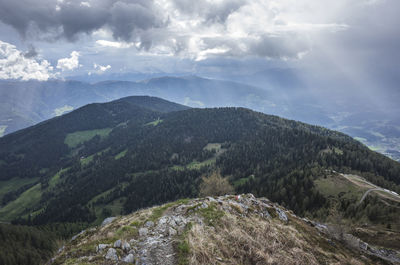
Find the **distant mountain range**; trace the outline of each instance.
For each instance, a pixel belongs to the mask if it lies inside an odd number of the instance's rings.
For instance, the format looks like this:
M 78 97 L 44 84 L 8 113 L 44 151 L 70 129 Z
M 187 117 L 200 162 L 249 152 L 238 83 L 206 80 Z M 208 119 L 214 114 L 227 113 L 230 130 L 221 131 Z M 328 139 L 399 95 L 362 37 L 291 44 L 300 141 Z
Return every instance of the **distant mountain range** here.
M 260 74 L 240 81 L 251 83 L 248 79 L 253 79 L 255 85 L 263 80 L 270 82 L 262 89 L 258 87 L 235 82 L 203 78 L 194 76 L 172 77 L 157 77 L 141 81 L 105 81 L 92 84 L 79 81 L 62 81 L 56 80 L 44 82 L 32 81 L 25 82 L 13 81 L 0 81 L 0 135 L 4 135 L 32 125 L 55 116 L 61 115 L 89 103 L 100 102 L 105 102 L 132 95 L 147 95 L 160 97 L 192 107 L 221 107 L 234 106 L 250 108 L 264 113 L 277 115 L 287 118 L 324 126 L 347 133 L 374 149 L 400 161 L 400 120 L 396 110 L 383 113 L 366 104 L 352 102 L 351 99 L 341 100 L 330 98 L 304 89 L 299 89 L 301 82 L 294 84 L 295 77 L 288 78 L 287 82 L 282 84 L 284 78 L 278 78 L 289 74 L 275 71 L 273 78 Z

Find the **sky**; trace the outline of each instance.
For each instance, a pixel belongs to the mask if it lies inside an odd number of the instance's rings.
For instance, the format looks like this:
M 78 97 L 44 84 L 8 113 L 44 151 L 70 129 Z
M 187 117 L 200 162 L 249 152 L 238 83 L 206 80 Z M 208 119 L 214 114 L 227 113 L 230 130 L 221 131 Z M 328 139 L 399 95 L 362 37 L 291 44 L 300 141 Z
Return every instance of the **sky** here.
M 289 70 L 311 89 L 320 90 L 327 89 L 350 90 L 371 96 L 399 94 L 400 65 L 399 60 L 400 30 L 400 1 L 396 0 L 176 0 L 90 0 L 83 1 L 67 0 L 0 0 L 0 79 L 35 80 L 45 81 L 49 79 L 83 75 L 101 75 L 136 72 L 142 73 L 189 74 L 226 78 L 236 75 L 250 75 L 276 68 Z

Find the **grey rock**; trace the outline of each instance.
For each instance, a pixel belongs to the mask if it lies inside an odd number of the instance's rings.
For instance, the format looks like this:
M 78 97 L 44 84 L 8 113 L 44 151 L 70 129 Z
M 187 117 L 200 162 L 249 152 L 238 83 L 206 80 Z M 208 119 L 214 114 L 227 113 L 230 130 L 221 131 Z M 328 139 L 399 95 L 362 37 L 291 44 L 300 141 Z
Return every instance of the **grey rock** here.
M 129 252 L 129 251 L 131 248 L 130 244 L 127 242 L 123 242 L 121 248 L 123 251 L 128 252 Z
M 250 194 L 246 194 L 247 197 L 252 200 L 256 200 L 255 196 L 253 194 L 249 193 Z
M 82 230 L 81 232 L 76 235 L 73 236 L 70 241 L 73 241 L 78 237 L 86 232 L 86 230 Z
M 219 199 L 216 199 L 217 202 L 222 205 L 224 202 L 223 200 L 218 198 Z
M 314 225 L 316 229 L 320 231 L 321 232 L 326 232 L 328 229 L 329 228 L 325 225 L 315 222 L 313 222 Z
M 165 217 L 160 218 L 158 222 L 160 225 L 166 224 L 168 222 L 169 218 L 167 216 L 163 216 Z
M 105 219 L 104 219 L 101 225 L 102 226 L 104 226 L 110 223 L 117 218 L 115 217 L 109 217 Z
M 306 218 L 301 218 L 304 222 L 311 226 L 314 226 L 313 222 L 312 222 Z
M 169 225 L 173 227 L 176 227 L 177 225 L 174 219 L 175 218 L 171 218 L 169 222 Z
M 177 233 L 177 232 L 174 228 L 170 227 L 168 231 L 170 237 L 171 236 L 175 236 Z
M 269 210 L 264 210 L 264 212 L 262 214 L 263 217 L 269 219 L 271 219 L 272 218 L 268 211 Z
M 61 253 L 65 248 L 64 244 L 62 247 L 58 249 L 57 253 Z
M 359 244 L 360 249 L 364 250 L 364 251 L 368 250 L 368 244 L 362 241 L 360 241 Z
M 134 263 L 135 259 L 133 254 L 128 254 L 127 256 L 122 259 L 122 261 L 126 262 L 127 263 Z
M 288 218 L 285 212 L 279 208 L 274 208 L 276 209 L 276 213 L 278 214 L 279 219 L 285 222 L 286 223 L 288 222 Z
M 113 248 L 109 248 L 105 257 L 105 259 L 109 260 L 118 261 L 117 251 Z
M 217 200 L 216 200 L 212 197 L 207 197 L 208 201 L 213 202 L 217 202 Z
M 182 226 L 186 225 L 187 221 L 186 218 L 185 218 L 181 216 L 174 216 L 173 219 L 177 226 Z
M 118 241 L 115 241 L 113 245 L 115 249 L 116 248 L 121 248 L 122 244 L 122 241 L 120 240 L 116 240 Z
M 130 245 L 135 245 L 139 242 L 138 241 L 134 239 L 130 239 L 132 240 L 129 240 Z
M 107 248 L 108 246 L 109 248 L 109 244 L 98 244 L 100 245 L 96 246 L 96 252 L 101 252 Z
M 143 237 L 147 235 L 148 233 L 148 229 L 146 228 L 140 228 L 139 231 L 139 236 Z
M 203 202 L 201 206 L 201 208 L 206 209 L 204 208 L 208 208 L 208 204 L 204 202 Z
M 144 226 L 149 228 L 154 226 L 154 222 L 152 221 L 147 221 Z

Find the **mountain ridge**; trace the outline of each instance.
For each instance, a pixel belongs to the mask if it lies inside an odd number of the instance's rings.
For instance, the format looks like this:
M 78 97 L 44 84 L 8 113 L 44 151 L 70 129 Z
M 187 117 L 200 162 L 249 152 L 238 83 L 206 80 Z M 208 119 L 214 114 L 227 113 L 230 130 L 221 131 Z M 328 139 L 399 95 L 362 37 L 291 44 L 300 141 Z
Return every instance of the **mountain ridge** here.
M 392 106 L 390 110 L 380 111 L 378 107 L 368 107 L 368 103 L 356 105 L 352 102 L 332 99 L 324 96 L 323 90 L 309 91 L 302 93 L 295 93 L 297 86 L 288 84 L 283 85 L 278 82 L 276 87 L 268 86 L 269 82 L 261 82 L 259 86 L 253 86 L 243 83 L 193 76 L 157 76 L 144 81 L 121 81 L 115 80 L 93 83 L 87 83 L 69 80 L 65 81 L 55 80 L 44 82 L 30 81 L 26 82 L 0 81 L 0 135 L 4 135 L 55 116 L 61 115 L 89 103 L 100 102 L 105 102 L 132 95 L 149 95 L 163 98 L 192 107 L 225 107 L 229 106 L 244 107 L 259 111 L 309 123 L 320 125 L 349 134 L 370 147 L 396 160 L 400 159 L 399 123 L 398 118 L 395 114 L 399 111 Z M 287 73 L 280 73 L 280 79 Z M 375 118 L 371 119 L 371 112 Z
M 333 262 L 359 264 L 384 264 L 388 262 L 400 262 L 400 252 L 374 247 L 349 234 L 341 234 L 337 227 L 324 225 L 298 216 L 265 198 L 256 198 L 251 194 L 243 194 L 182 200 L 138 211 L 127 216 L 112 217 L 105 219 L 101 225 L 81 232 L 59 250 L 58 254 L 53 258 L 51 264 L 66 264 L 78 262 L 90 264 L 163 264 L 167 265 L 182 264 L 240 264 L 244 263 L 269 264 L 325 264 Z

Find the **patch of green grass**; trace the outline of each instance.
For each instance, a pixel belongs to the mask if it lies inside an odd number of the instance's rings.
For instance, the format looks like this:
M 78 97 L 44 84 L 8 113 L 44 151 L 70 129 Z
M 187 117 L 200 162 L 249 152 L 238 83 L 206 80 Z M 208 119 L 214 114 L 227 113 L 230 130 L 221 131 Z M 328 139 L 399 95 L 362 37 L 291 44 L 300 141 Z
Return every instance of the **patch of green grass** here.
M 151 215 L 148 219 L 148 221 L 152 221 L 154 222 L 158 220 L 164 213 L 167 209 L 173 206 L 181 204 L 185 204 L 190 200 L 185 198 L 186 199 L 181 199 L 174 202 L 171 202 L 159 207 L 154 208 Z
M 135 227 L 137 228 L 140 227 L 145 223 L 142 221 L 136 220 L 134 221 L 129 225 Z
M 158 119 L 152 122 L 150 122 L 146 124 L 144 125 L 147 126 L 151 125 L 156 126 L 162 122 L 164 121 L 162 119 Z
M 203 150 L 207 150 L 211 151 L 212 150 L 216 150 L 218 152 L 221 148 L 221 144 L 219 143 L 208 143 L 203 149 Z
M 118 238 L 133 238 L 131 237 L 137 238 L 139 234 L 137 228 L 132 226 L 124 226 L 122 227 L 121 227 L 116 231 L 115 236 Z
M 199 169 L 205 166 L 210 166 L 215 165 L 216 161 L 216 157 L 214 157 L 207 160 L 200 162 L 196 161 L 192 161 L 192 162 L 186 165 L 182 166 L 178 165 L 174 165 L 172 168 L 174 170 L 196 169 Z
M 125 150 L 119 153 L 114 157 L 115 159 L 116 160 L 117 160 L 125 156 L 128 150 L 126 148 Z
M 22 214 L 27 212 L 27 209 L 29 209 L 36 205 L 40 200 L 42 193 L 41 189 L 41 185 L 42 184 L 38 183 L 23 193 L 15 200 L 11 202 L 4 207 L 0 209 L 0 221 L 10 221 L 17 217 L 22 215 Z
M 109 148 L 107 148 L 94 154 L 87 157 L 81 158 L 80 161 L 81 165 L 85 166 L 92 162 L 94 158 L 96 155 L 100 155 L 105 152 L 106 152 L 111 149 Z
M 249 179 L 250 178 L 241 178 L 233 182 L 233 186 L 236 188 L 241 186 L 247 183 Z
M 178 264 L 181 265 L 188 265 L 189 263 L 188 256 L 190 252 L 190 248 L 187 240 L 184 240 L 180 242 L 177 247 L 178 249 Z
M 60 179 L 60 177 L 62 173 L 67 171 L 68 169 L 69 171 L 69 166 L 68 168 L 62 169 L 55 174 L 49 181 L 48 183 L 49 185 L 49 189 L 54 188 L 56 186 Z
M 168 203 L 162 206 L 158 207 L 157 207 L 154 209 L 153 209 L 152 213 L 148 219 L 148 221 L 152 221 L 154 222 L 158 220 L 163 214 L 167 209 L 174 205 L 174 203 Z
M 90 156 L 82 158 L 80 160 L 81 165 L 85 166 L 91 163 L 92 162 L 95 155 L 90 155 Z
M 123 206 L 124 202 L 126 199 L 125 197 L 121 197 L 105 205 L 104 204 L 96 205 L 95 208 L 95 214 L 97 218 L 94 223 L 96 224 L 100 224 L 104 219 L 105 217 L 109 217 L 107 216 L 103 216 L 103 209 L 106 209 L 110 211 L 111 212 L 110 216 L 116 216 L 120 215 L 123 210 Z
M 334 151 L 336 154 L 343 155 L 343 151 L 340 149 L 336 147 L 334 147 Z
M 184 231 L 180 237 L 179 236 L 177 248 L 177 253 L 178 265 L 188 265 L 189 263 L 188 257 L 190 253 L 190 248 L 189 244 L 187 240 L 187 235 L 188 233 L 191 229 L 193 225 L 190 221 L 186 226 Z
M 205 223 L 210 226 L 214 226 L 218 224 L 220 219 L 224 216 L 224 212 L 218 209 L 215 203 L 210 203 L 208 207 L 199 209 L 199 213 L 203 216 Z
M 234 188 L 237 188 L 245 184 L 251 179 L 253 180 L 256 177 L 253 175 L 250 176 L 245 178 L 241 178 L 237 180 L 236 179 L 233 183 Z
M 314 181 L 316 187 L 318 191 L 326 197 L 330 197 L 337 198 L 340 196 L 342 196 L 349 199 L 354 198 L 361 198 L 364 190 L 367 190 L 361 188 L 340 176 L 329 176 L 325 178 L 319 178 Z
M 25 185 L 34 183 L 38 181 L 38 178 L 12 178 L 12 179 L 4 181 L 0 181 L 0 200 L 2 200 L 3 196 L 7 193 L 18 189 Z
M 44 212 L 45 208 L 45 207 L 42 208 L 38 210 L 28 214 L 22 217 L 24 218 L 28 218 L 28 217 L 30 214 L 32 218 L 35 217 L 41 213 Z
M 95 201 L 102 197 L 105 197 L 112 192 L 113 192 L 116 187 L 114 187 L 101 193 L 97 195 L 90 200 L 88 204 L 95 202 L 97 202 Z
M 97 135 L 98 135 L 102 138 L 103 138 L 107 137 L 112 130 L 112 128 L 106 128 L 102 129 L 97 129 L 93 130 L 79 131 L 72 133 L 67 134 L 66 139 L 65 137 L 64 143 L 68 145 L 70 148 L 74 148 L 78 146 L 80 144 L 91 139 Z

